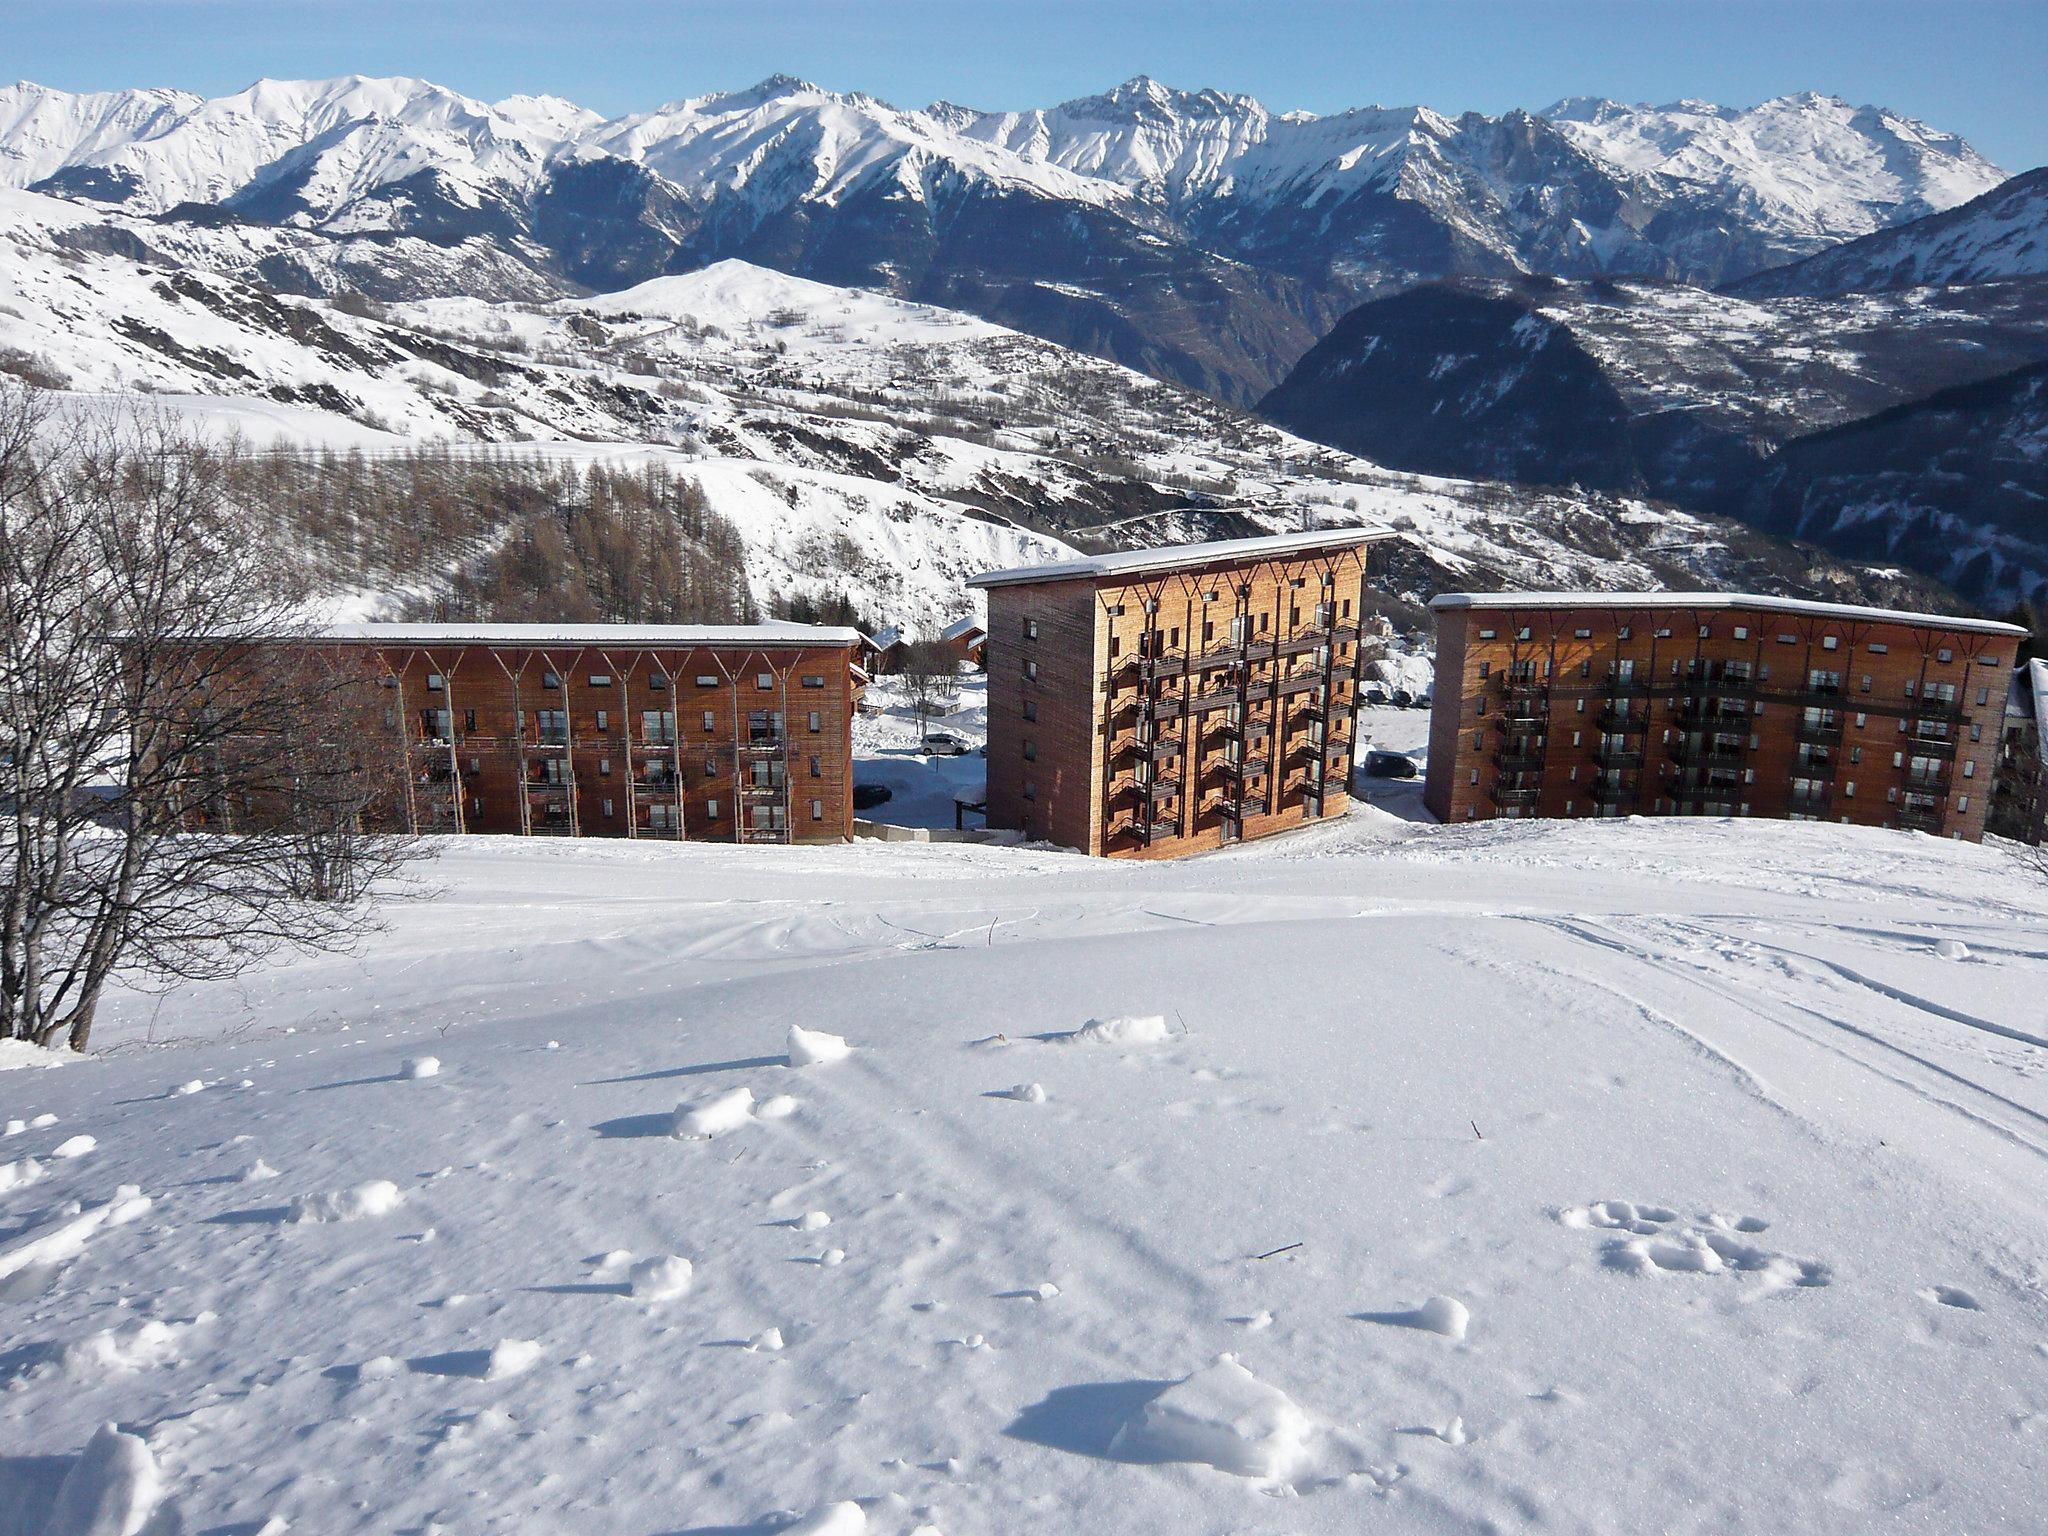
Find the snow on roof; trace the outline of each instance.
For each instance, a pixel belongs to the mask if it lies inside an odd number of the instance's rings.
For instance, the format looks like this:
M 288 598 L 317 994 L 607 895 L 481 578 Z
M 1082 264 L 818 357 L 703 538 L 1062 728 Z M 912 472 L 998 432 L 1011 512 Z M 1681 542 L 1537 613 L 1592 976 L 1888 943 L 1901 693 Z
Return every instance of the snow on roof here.
M 1550 608 L 1666 608 L 1751 610 L 1935 627 L 1951 630 L 2024 637 L 2026 629 L 1998 621 L 1754 594 L 1683 592 L 1527 591 L 1487 593 L 1443 593 L 1431 601 L 1431 610 Z
M 885 651 L 902 641 L 902 632 L 899 626 L 889 626 L 878 631 L 870 638 L 870 643 L 878 652 Z
M 985 633 L 980 622 L 970 615 L 957 620 L 945 627 L 940 633 L 939 639 L 949 642 L 957 640 L 974 633 Z
M 1258 559 L 1330 548 L 1351 547 L 1394 536 L 1390 528 L 1369 524 L 1349 527 L 1231 540 L 1176 545 L 1110 553 L 1073 560 L 984 572 L 969 579 L 968 586 L 976 587 L 1114 576 L 1190 566 Z
M 2048 727 L 2048 659 L 2037 658 L 2029 661 L 2023 669 L 2015 672 L 2009 697 L 2007 714 L 2032 719 L 2044 727 Z M 2048 757 L 2048 735 L 2043 735 L 2043 755 Z
M 769 622 L 751 625 L 706 625 L 379 623 L 341 623 L 315 628 L 306 638 L 318 641 L 396 645 L 475 644 L 526 647 L 550 646 L 679 647 L 797 645 L 820 646 L 858 645 L 860 632 L 852 627 L 821 626 L 784 622 Z

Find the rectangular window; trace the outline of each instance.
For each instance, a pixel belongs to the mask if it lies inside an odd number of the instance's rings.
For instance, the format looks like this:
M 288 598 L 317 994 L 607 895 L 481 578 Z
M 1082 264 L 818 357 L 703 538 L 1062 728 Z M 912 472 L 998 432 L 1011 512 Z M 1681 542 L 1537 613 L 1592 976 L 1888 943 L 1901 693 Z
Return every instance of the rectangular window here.
M 1023 622 L 1023 630 L 1024 638 L 1028 640 L 1034 640 L 1038 638 L 1038 625 L 1036 619 L 1026 618 Z
M 1035 700 L 1025 699 L 1023 703 L 1023 718 L 1028 721 L 1037 721 L 1037 708 Z
M 608 712 L 604 710 L 595 711 L 595 725 L 597 732 L 602 733 L 608 732 Z
M 558 674 L 550 670 L 543 673 L 542 684 L 543 688 L 551 690 L 559 689 L 561 685 L 561 680 Z
M 1839 648 L 1839 639 L 1835 636 L 1825 636 L 1822 641 L 1822 648 L 1826 651 L 1833 651 Z
M 1497 638 L 1497 631 L 1492 629 L 1480 629 L 1478 632 L 1478 638 L 1482 640 L 1493 640 Z
M 825 678 L 821 675 L 804 675 L 801 679 L 801 687 L 807 689 L 822 689 L 825 685 Z
M 1743 641 L 1749 639 L 1749 629 L 1745 626 L 1736 626 L 1733 632 L 1734 638 L 1739 641 Z
M 1027 659 L 1023 664 L 1024 676 L 1028 679 L 1035 680 L 1038 676 L 1038 663 L 1034 660 Z
M 672 744 L 675 738 L 675 717 L 672 712 L 654 711 L 643 711 L 643 741 L 653 744 Z
M 706 813 L 708 818 L 715 820 L 720 816 L 720 801 L 713 797 L 706 802 Z
M 611 762 L 609 758 L 600 759 L 599 766 L 599 772 L 600 776 L 608 776 L 611 772 Z
M 810 819 L 815 822 L 820 822 L 823 818 L 823 800 L 814 798 L 810 802 Z
M 1036 800 L 1036 789 L 1034 781 L 1026 780 L 1023 786 L 1023 798 L 1027 800 Z
M 707 755 L 704 762 L 703 776 L 707 779 L 716 778 L 718 771 L 718 765 L 716 757 Z
M 649 674 L 646 680 L 646 685 L 650 691 L 666 691 L 668 687 L 668 678 L 664 675 L 659 673 Z
M 821 757 L 812 754 L 809 758 L 809 771 L 812 778 L 822 778 L 822 766 Z
M 1964 761 L 1963 775 L 1966 779 L 1974 777 L 1975 766 L 1974 759 Z
M 614 801 L 608 798 L 603 800 L 602 804 L 604 817 L 611 818 L 614 814 Z
M 758 691 L 772 691 L 774 687 L 774 675 L 770 672 L 758 672 L 756 678 L 756 686 Z
M 437 673 L 428 673 L 426 680 L 426 687 L 431 691 L 441 691 L 444 687 L 444 679 L 442 675 Z
M 717 677 L 712 675 L 696 675 L 695 681 L 696 686 L 700 688 L 714 688 L 718 686 L 719 681 Z
M 822 728 L 822 712 L 817 710 L 808 711 L 807 724 L 809 732 L 814 733 L 820 732 Z
M 1954 655 L 1953 650 L 1949 648 L 1940 648 L 1937 653 L 1937 660 L 1943 664 L 1952 663 Z
M 1026 738 L 1022 744 L 1022 751 L 1024 759 L 1028 761 L 1035 761 L 1037 757 L 1037 749 L 1035 740 Z
M 589 687 L 610 687 L 613 679 L 607 674 L 593 673 L 588 678 Z
M 1868 649 L 1871 654 L 1882 655 L 1888 654 L 1889 649 L 1888 644 L 1881 642 L 1873 642 L 1869 644 Z
M 705 709 L 702 713 L 702 724 L 704 732 L 709 733 L 715 731 L 715 711 Z

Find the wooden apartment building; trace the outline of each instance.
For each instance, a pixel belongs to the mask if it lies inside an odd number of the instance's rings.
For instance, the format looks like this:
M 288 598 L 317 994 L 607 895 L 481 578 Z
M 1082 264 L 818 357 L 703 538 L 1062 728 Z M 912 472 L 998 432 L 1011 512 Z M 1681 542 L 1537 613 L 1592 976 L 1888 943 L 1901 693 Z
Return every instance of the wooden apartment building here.
M 852 835 L 852 720 L 865 677 L 856 664 L 858 630 L 783 623 L 737 626 L 371 624 L 338 625 L 287 643 L 330 651 L 359 664 L 383 701 L 365 731 L 403 761 L 403 799 L 390 814 L 400 828 L 425 832 L 617 837 L 782 843 L 846 839 Z
M 1986 831 L 2031 844 L 2048 844 L 2048 757 L 2044 757 L 2043 723 L 2048 723 L 2048 659 L 2035 658 L 2014 672 L 2006 710 L 1994 797 Z
M 1135 551 L 986 573 L 969 583 L 987 592 L 988 823 L 1098 855 L 1170 858 L 1335 815 L 1347 805 L 1368 549 L 1386 530 L 1352 528 Z
M 1709 594 L 1501 593 L 1441 595 L 1433 602 L 1439 647 L 1424 803 L 1445 822 L 1503 816 L 1734 815 L 1840 821 L 1978 840 L 1990 805 L 2011 673 L 2024 630 L 2004 623 L 1770 597 Z

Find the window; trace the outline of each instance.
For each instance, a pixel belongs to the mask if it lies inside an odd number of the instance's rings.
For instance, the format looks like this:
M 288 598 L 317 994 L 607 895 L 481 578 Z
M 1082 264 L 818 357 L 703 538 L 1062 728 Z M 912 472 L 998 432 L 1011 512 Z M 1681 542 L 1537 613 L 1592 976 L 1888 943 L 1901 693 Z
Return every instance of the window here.
M 609 776 L 611 772 L 611 762 L 609 758 L 600 759 L 599 766 L 599 772 L 600 776 Z
M 440 691 L 445 687 L 443 675 L 436 673 L 428 673 L 426 680 L 426 688 L 431 691 Z
M 1035 782 L 1026 779 L 1023 786 L 1023 798 L 1027 800 L 1036 800 L 1036 789 Z
M 1631 626 L 1620 626 L 1617 631 L 1617 638 L 1624 641 L 1631 639 Z
M 1749 637 L 1749 629 L 1745 626 L 1736 626 L 1733 631 L 1734 638 L 1739 641 L 1746 641 Z
M 1968 778 L 1974 778 L 1975 764 L 1974 759 L 1965 760 L 1963 771 L 1963 777 Z
M 1480 679 L 1485 680 L 1490 676 L 1490 661 L 1482 660 L 1479 665 L 1479 674 Z
M 1860 691 L 1866 694 L 1872 692 L 1873 683 L 1873 679 L 1871 675 L 1866 674 L 1860 676 Z
M 756 687 L 758 691 L 772 691 L 774 687 L 774 675 L 770 672 L 759 672 L 756 676 Z
M 1698 631 L 1698 637 L 1702 639 L 1706 639 L 1711 637 L 1711 630 L 1709 626 L 1705 625 L 1700 625 Z
M 466 734 L 474 734 L 477 729 L 477 720 L 476 711 L 468 708 L 464 713 L 464 730 Z
M 1871 642 L 1868 647 L 1869 653 L 1877 655 L 1887 655 L 1889 650 L 1888 644 L 1880 642 Z
M 643 711 L 643 741 L 654 744 L 671 744 L 675 738 L 675 717 L 672 712 L 656 711 Z
M 1954 655 L 1952 648 L 1940 648 L 1937 652 L 1937 661 L 1943 664 L 1952 663 Z
M 1851 780 L 1845 783 L 1844 790 L 1845 797 L 1854 798 L 1856 787 L 1855 781 Z
M 813 710 L 808 712 L 807 719 L 807 727 L 809 732 L 814 733 L 820 732 L 822 728 L 822 711 Z
M 1035 680 L 1038 676 L 1038 663 L 1034 660 L 1027 659 L 1023 665 L 1024 676 L 1028 679 Z
M 558 674 L 550 670 L 543 673 L 542 684 L 544 689 L 554 690 L 561 688 L 561 680 Z
M 801 679 L 801 687 L 807 689 L 822 689 L 825 685 L 825 678 L 821 675 L 804 675 Z
M 1797 637 L 1790 634 L 1781 633 L 1775 636 L 1776 643 L 1788 645 L 1793 645 L 1797 644 Z
M 595 727 L 598 733 L 604 733 L 608 731 L 608 712 L 604 710 L 595 711 Z
M 718 767 L 717 758 L 708 754 L 704 762 L 703 774 L 706 779 L 711 779 L 717 777 Z
M 1026 618 L 1023 622 L 1023 630 L 1024 638 L 1028 640 L 1034 640 L 1038 638 L 1038 625 L 1036 619 Z
M 1023 740 L 1022 747 L 1023 758 L 1028 761 L 1035 761 L 1037 757 L 1037 749 L 1035 740 L 1027 738 Z
M 1348 619 L 1351 615 L 1351 600 L 1347 598 L 1341 601 L 1341 616 Z
M 1528 627 L 1522 627 L 1516 631 L 1516 639 L 1523 641 L 1527 641 L 1531 639 L 1532 630 Z
M 713 797 L 706 802 L 706 814 L 709 819 L 717 819 L 720 815 L 720 801 Z
M 647 686 L 650 691 L 666 691 L 669 685 L 669 679 L 664 675 L 659 673 L 649 674 L 646 680 Z
M 614 803 L 612 799 L 607 798 L 602 801 L 602 813 L 604 817 L 609 818 L 613 817 L 614 813 Z
M 815 822 L 820 822 L 823 818 L 823 803 L 822 799 L 812 798 L 810 802 L 810 819 Z
M 1839 638 L 1831 635 L 1822 638 L 1822 650 L 1833 651 L 1839 648 Z
M 694 680 L 697 687 L 702 688 L 714 688 L 718 686 L 718 677 L 711 675 L 697 675 Z
M 589 687 L 611 687 L 612 679 L 609 674 L 593 673 L 588 678 Z
M 1497 638 L 1497 631 L 1492 629 L 1480 629 L 1478 632 L 1478 638 L 1482 640 L 1493 640 Z
M 1987 686 L 1979 689 L 1977 700 L 1977 704 L 1981 706 L 1989 703 L 1989 690 Z
M 1578 639 L 1590 639 L 1592 632 L 1589 628 L 1582 628 L 1574 630 L 1574 637 Z
M 1037 721 L 1037 708 L 1035 700 L 1025 699 L 1023 703 L 1023 718 L 1027 721 Z
M 707 709 L 702 712 L 702 727 L 705 733 L 712 733 L 715 729 L 715 712 Z

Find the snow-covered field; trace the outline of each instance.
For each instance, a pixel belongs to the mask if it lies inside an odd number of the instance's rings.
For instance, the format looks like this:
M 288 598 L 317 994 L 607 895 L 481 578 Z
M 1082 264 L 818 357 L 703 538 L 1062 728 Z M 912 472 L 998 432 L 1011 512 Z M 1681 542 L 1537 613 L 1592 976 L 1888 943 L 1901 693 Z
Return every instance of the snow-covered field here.
M 1041 849 L 863 844 L 819 850 L 469 841 L 443 854 L 433 899 L 399 906 L 363 951 L 114 1007 L 101 1060 L 1 1074 L 0 1339 L 0 1532 L 37 1533 L 81 1450 L 111 1421 L 68 1494 L 162 1495 L 154 1531 L 915 1532 L 2025 1531 L 2039 1530 L 2048 1477 L 2048 892 L 2002 851 L 1841 827 L 1679 821 L 1416 827 L 1367 808 L 1331 826 L 1172 866 L 1113 865 Z

